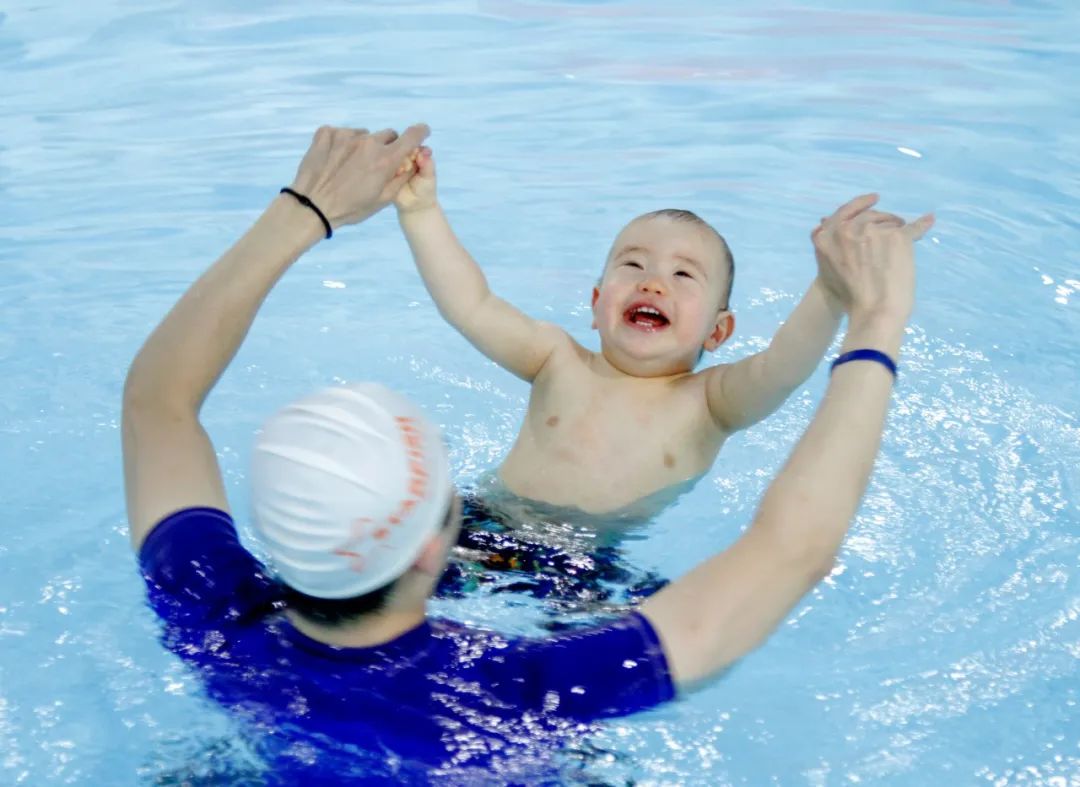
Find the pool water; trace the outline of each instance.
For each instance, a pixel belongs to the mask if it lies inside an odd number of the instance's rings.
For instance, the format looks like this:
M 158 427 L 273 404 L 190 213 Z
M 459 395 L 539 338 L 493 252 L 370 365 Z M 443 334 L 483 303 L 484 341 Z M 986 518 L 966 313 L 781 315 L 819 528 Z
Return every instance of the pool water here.
M 808 231 L 842 200 L 872 189 L 886 208 L 911 216 L 934 209 L 939 223 L 919 247 L 919 295 L 887 437 L 871 488 L 833 574 L 800 605 L 769 643 L 708 689 L 663 710 L 607 725 L 582 763 L 568 757 L 563 783 L 747 785 L 1080 785 L 1080 242 L 1079 5 L 1063 0 L 877 0 L 858 12 L 841 0 L 752 5 L 731 0 L 669 3 L 504 0 L 304 4 L 276 2 L 10 2 L 0 12 L 0 357 L 4 380 L 0 411 L 0 784 L 243 783 L 252 757 L 225 716 L 200 698 L 196 681 L 159 646 L 126 538 L 117 429 L 122 380 L 133 353 L 175 299 L 289 180 L 314 128 L 325 123 L 382 127 L 429 121 L 446 210 L 501 295 L 590 343 L 588 295 L 612 236 L 629 217 L 661 206 L 695 209 L 728 236 L 738 263 L 734 300 L 739 332 L 716 356 L 730 361 L 763 347 L 814 275 Z M 279 285 L 203 414 L 218 447 L 235 511 L 246 511 L 246 466 L 253 430 L 276 407 L 311 388 L 341 380 L 380 379 L 422 402 L 446 429 L 458 480 L 475 481 L 510 448 L 528 389 L 481 357 L 442 323 L 426 296 L 390 212 L 317 248 Z M 625 545 L 634 563 L 672 577 L 734 540 L 825 388 L 824 366 L 778 415 L 730 441 L 707 478 Z M 514 631 L 538 631 L 544 610 L 528 601 L 495 597 L 438 604 L 439 611 Z

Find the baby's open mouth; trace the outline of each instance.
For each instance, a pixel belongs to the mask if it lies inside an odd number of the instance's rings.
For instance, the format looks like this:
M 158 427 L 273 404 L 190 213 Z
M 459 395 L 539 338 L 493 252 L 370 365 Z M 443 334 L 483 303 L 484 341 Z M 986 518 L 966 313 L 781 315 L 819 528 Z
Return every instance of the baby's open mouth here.
M 670 321 L 658 308 L 645 304 L 635 304 L 624 312 L 624 320 L 635 327 L 651 330 L 657 330 L 670 325 Z

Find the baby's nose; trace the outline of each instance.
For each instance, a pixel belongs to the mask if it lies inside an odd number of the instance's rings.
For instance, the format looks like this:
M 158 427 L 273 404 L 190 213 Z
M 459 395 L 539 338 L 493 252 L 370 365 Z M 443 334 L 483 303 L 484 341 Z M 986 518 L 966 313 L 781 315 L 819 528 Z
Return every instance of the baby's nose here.
M 659 294 L 663 294 L 664 290 L 664 286 L 659 277 L 653 276 L 647 276 L 639 282 L 639 289 L 644 292 L 649 292 Z

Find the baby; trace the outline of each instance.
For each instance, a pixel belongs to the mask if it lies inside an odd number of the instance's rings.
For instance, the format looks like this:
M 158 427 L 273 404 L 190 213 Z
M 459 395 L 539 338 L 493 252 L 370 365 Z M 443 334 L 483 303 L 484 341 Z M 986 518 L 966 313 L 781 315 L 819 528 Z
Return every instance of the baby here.
M 425 284 L 441 314 L 483 354 L 532 385 L 527 414 L 516 441 L 498 471 L 503 484 L 515 495 L 596 514 L 612 513 L 701 477 L 707 472 L 728 436 L 772 414 L 814 371 L 833 340 L 843 314 L 838 302 L 817 279 L 765 350 L 736 362 L 693 371 L 704 351 L 714 351 L 730 337 L 736 323 L 729 304 L 734 272 L 733 257 L 723 237 L 691 211 L 660 210 L 635 218 L 616 237 L 592 296 L 593 328 L 599 331 L 601 351 L 587 350 L 556 325 L 531 318 L 491 292 L 482 271 L 458 241 L 437 201 L 435 165 L 429 148 L 419 148 L 411 162 L 414 174 L 395 199 L 401 225 Z

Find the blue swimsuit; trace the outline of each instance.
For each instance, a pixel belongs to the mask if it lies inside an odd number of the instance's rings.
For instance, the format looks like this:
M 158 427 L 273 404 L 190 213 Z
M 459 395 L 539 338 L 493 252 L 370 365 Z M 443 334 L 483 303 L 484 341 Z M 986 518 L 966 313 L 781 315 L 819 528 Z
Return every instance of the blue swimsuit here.
M 431 620 L 380 647 L 337 648 L 300 634 L 284 617 L 281 587 L 240 544 L 230 515 L 216 509 L 198 508 L 176 512 L 154 527 L 139 554 L 151 606 L 163 621 L 163 644 L 196 670 L 209 696 L 244 722 L 269 767 L 267 776 L 281 783 L 423 783 L 431 772 L 497 768 L 507 775 L 542 764 L 560 744 L 587 733 L 595 720 L 634 713 L 673 698 L 674 690 L 658 638 L 645 617 L 631 612 L 607 624 L 544 639 L 510 638 L 448 621 Z

